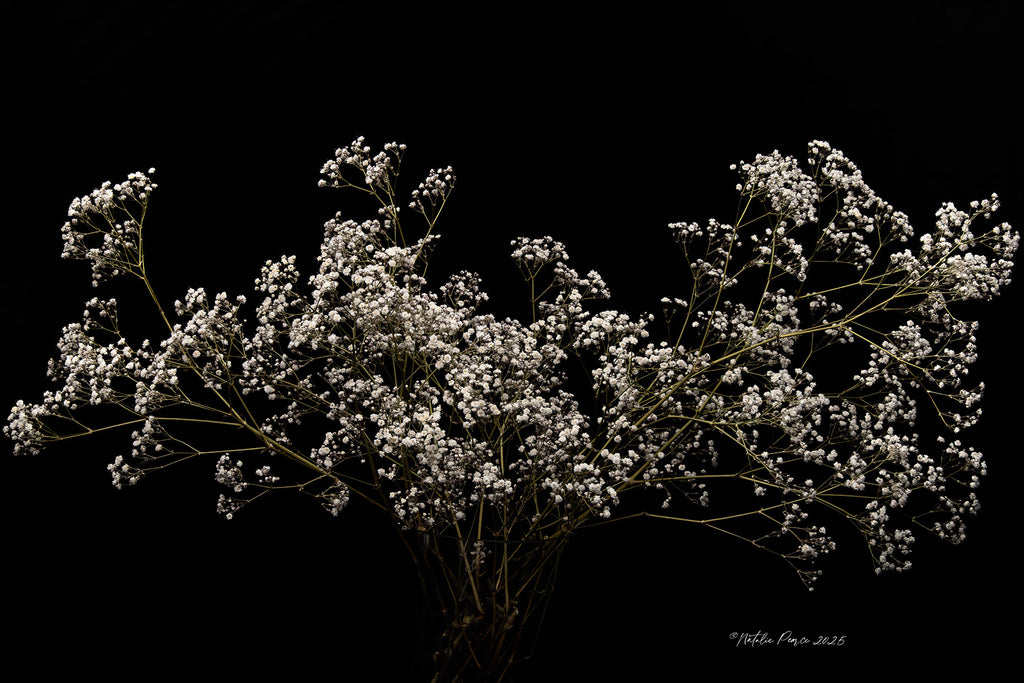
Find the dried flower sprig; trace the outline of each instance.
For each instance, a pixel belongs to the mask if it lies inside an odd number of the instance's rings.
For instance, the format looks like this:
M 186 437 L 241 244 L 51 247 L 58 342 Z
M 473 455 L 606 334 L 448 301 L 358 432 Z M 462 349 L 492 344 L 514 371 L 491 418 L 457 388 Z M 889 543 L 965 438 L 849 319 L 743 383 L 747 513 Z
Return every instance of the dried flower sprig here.
M 663 299 L 667 335 L 654 334 L 655 316 L 636 318 L 602 306 L 612 295 L 599 273 L 573 270 L 564 245 L 552 238 L 514 240 L 512 256 L 528 286 L 533 317 L 525 322 L 486 313 L 479 275 L 463 272 L 433 289 L 425 276 L 439 218 L 456 184 L 451 167 L 432 170 L 404 204 L 427 225 L 419 240 L 410 240 L 399 215 L 398 178 L 405 146 L 390 143 L 376 155 L 360 137 L 324 165 L 321 186 L 358 189 L 377 200 L 377 217 L 357 222 L 339 214 L 326 223 L 317 272 L 303 281 L 292 256 L 265 263 L 256 282 L 256 301 L 192 289 L 168 311 L 157 298 L 146 273 L 142 226 L 155 184 L 142 172 L 72 202 L 64 231 L 66 257 L 91 261 L 94 285 L 122 274 L 141 280 L 167 326 L 160 343 L 127 341 L 113 299 L 88 301 L 82 322 L 67 325 L 49 372 L 57 387 L 36 404 L 16 403 L 4 430 L 20 453 L 118 427 L 131 431 L 131 450 L 109 465 L 115 486 L 133 485 L 148 473 L 182 460 L 208 456 L 225 491 L 216 506 L 228 517 L 269 490 L 294 489 L 314 496 L 335 516 L 356 496 L 389 515 L 434 586 L 446 617 L 437 657 L 438 672 L 502 672 L 514 661 L 521 628 L 541 605 L 561 550 L 575 529 L 638 515 L 708 526 L 749 541 L 790 561 L 809 586 L 818 576 L 815 560 L 836 547 L 834 524 L 847 523 L 863 536 L 878 571 L 907 569 L 915 532 L 922 528 L 955 542 L 964 539 L 965 518 L 977 510 L 984 460 L 959 434 L 977 421 L 983 386 L 966 381 L 977 354 L 976 323 L 963 318 L 965 302 L 991 300 L 1009 281 L 1020 236 L 1007 225 L 991 223 L 998 197 L 973 202 L 966 213 L 947 203 L 937 212 L 934 230 L 918 236 L 908 218 L 878 197 L 846 155 L 817 140 L 808 146 L 808 167 L 775 152 L 736 167 L 741 210 L 733 223 L 676 223 L 669 226 L 683 256 L 689 296 Z M 578 359 L 587 367 L 589 385 L 580 391 L 567 379 L 566 364 Z M 87 406 L 108 406 L 119 416 L 93 424 Z M 837 354 L 858 365 L 844 374 Z

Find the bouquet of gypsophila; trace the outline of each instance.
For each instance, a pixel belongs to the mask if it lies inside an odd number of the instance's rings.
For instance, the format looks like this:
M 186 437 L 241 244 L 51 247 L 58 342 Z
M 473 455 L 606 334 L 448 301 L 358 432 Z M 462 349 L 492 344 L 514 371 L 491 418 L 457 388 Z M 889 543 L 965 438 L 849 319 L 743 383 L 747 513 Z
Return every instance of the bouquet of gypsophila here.
M 564 245 L 552 238 L 514 240 L 512 257 L 527 283 L 531 320 L 495 317 L 475 273 L 461 271 L 436 288 L 425 278 L 437 224 L 456 183 L 452 168 L 434 169 L 403 203 L 397 185 L 405 146 L 392 143 L 376 154 L 359 138 L 323 166 L 321 186 L 363 192 L 376 202 L 377 216 L 359 222 L 338 214 L 326 223 L 316 273 L 303 279 L 292 256 L 264 263 L 256 283 L 256 301 L 193 289 L 169 308 L 156 297 L 146 271 L 142 229 L 155 184 L 138 172 L 72 202 L 64 230 L 64 257 L 91 261 L 94 286 L 118 276 L 143 286 L 167 327 L 162 341 L 129 341 L 113 298 L 88 300 L 82 321 L 66 326 L 49 373 L 56 385 L 38 404 L 17 403 L 4 430 L 21 454 L 118 426 L 129 432 L 129 447 L 108 466 L 119 488 L 176 461 L 209 457 L 217 481 L 227 487 L 216 507 L 228 517 L 271 490 L 290 489 L 314 496 L 335 516 L 355 497 L 389 517 L 416 565 L 438 616 L 434 680 L 499 679 L 525 654 L 520 642 L 547 602 L 561 551 L 579 528 L 637 516 L 671 519 L 721 530 L 786 559 L 810 587 L 818 575 L 815 560 L 836 547 L 832 526 L 846 523 L 862 536 L 878 570 L 905 569 L 916 531 L 923 529 L 955 542 L 962 539 L 986 465 L 959 433 L 977 420 L 982 389 L 965 381 L 976 354 L 975 323 L 963 318 L 966 302 L 992 299 L 1009 280 L 1019 237 L 1009 226 L 990 223 L 998 198 L 971 203 L 969 212 L 944 204 L 931 231 L 917 236 L 908 219 L 870 190 L 854 163 L 822 141 L 808 145 L 808 169 L 776 152 L 738 166 L 740 207 L 734 222 L 678 223 L 669 226 L 682 254 L 688 295 L 663 299 L 664 319 L 638 318 L 607 307 L 609 289 L 596 271 L 582 275 L 571 267 Z M 857 371 L 823 380 L 838 353 L 861 361 Z M 567 381 L 566 365 L 582 361 L 588 372 L 582 388 Z M 190 435 L 226 434 L 208 447 Z

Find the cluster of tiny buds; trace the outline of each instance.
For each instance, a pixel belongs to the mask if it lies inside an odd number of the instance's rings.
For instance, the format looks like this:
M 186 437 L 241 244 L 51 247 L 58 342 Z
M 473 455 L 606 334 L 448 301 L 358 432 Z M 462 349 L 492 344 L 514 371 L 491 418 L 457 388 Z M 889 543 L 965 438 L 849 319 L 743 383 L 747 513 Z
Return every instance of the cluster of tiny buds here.
M 410 208 L 425 214 L 430 213 L 436 206 L 444 201 L 454 186 L 455 175 L 451 166 L 444 169 L 433 169 L 412 193 L 412 200 L 409 205 Z
M 346 147 L 338 148 L 335 153 L 335 158 L 325 163 L 320 172 L 326 177 L 318 182 L 320 187 L 336 187 L 353 186 L 344 175 L 346 165 L 355 168 L 361 176 L 365 185 L 387 191 L 390 177 L 397 175 L 406 145 L 392 142 L 386 144 L 383 151 L 372 155 L 372 148 L 365 144 L 365 138 L 360 136 Z
M 141 172 L 130 173 L 124 182 L 113 184 L 108 181 L 88 195 L 73 200 L 68 209 L 68 220 L 61 229 L 64 242 L 62 258 L 92 261 L 94 286 L 121 273 L 137 272 L 140 262 L 142 221 L 150 196 L 157 186 L 148 176 L 156 172 L 151 168 L 148 175 Z

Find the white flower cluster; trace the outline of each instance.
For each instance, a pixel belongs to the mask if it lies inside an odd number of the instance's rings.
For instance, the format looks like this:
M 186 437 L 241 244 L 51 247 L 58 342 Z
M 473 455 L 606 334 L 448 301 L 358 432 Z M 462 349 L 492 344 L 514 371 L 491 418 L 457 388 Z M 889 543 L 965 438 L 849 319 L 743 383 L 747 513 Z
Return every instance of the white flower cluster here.
M 106 182 L 89 195 L 74 199 L 68 209 L 69 220 L 62 228 L 64 243 L 63 258 L 92 261 L 94 285 L 122 273 L 139 273 L 141 254 L 142 222 L 151 194 L 157 187 L 145 173 L 130 173 L 125 182 L 116 184 Z M 155 174 L 155 169 L 149 169 L 149 175 Z
M 412 194 L 412 200 L 408 207 L 423 214 L 431 223 L 438 213 L 454 187 L 455 177 L 454 170 L 450 166 L 444 169 L 435 169 L 430 171 L 426 178 Z
M 240 435 L 237 449 L 219 449 L 215 478 L 234 494 L 290 487 L 313 494 L 334 515 L 356 494 L 389 511 L 403 528 L 462 537 L 534 540 L 613 516 L 634 490 L 655 492 L 665 516 L 723 529 L 784 557 L 812 581 L 814 560 L 836 545 L 822 518 L 845 519 L 864 535 L 879 570 L 906 568 L 915 524 L 955 541 L 963 538 L 965 517 L 977 509 L 976 489 L 986 469 L 982 457 L 956 435 L 976 421 L 982 387 L 964 384 L 976 353 L 976 324 L 952 315 L 951 302 L 990 299 L 1008 284 L 1019 237 L 1008 225 L 982 226 L 999 207 L 994 195 L 962 212 L 947 203 L 938 212 L 935 230 L 915 241 L 909 219 L 876 196 L 852 162 L 822 141 L 809 144 L 809 172 L 777 152 L 736 168 L 745 210 L 734 224 L 672 223 L 688 269 L 689 296 L 663 299 L 669 336 L 651 339 L 654 316 L 638 318 L 594 304 L 611 296 L 600 274 L 571 269 L 565 245 L 550 237 L 513 240 L 512 256 L 528 285 L 534 318 L 528 323 L 487 314 L 479 276 L 463 271 L 433 290 L 423 274 L 436 237 L 429 233 L 455 182 L 451 168 L 431 170 L 408 204 L 428 222 L 426 236 L 410 243 L 399 218 L 395 188 L 405 146 L 391 143 L 375 155 L 360 137 L 324 165 L 322 185 L 360 188 L 379 200 L 378 217 L 360 222 L 337 215 L 326 223 L 316 273 L 304 281 L 292 256 L 265 263 L 255 284 L 259 300 L 250 323 L 241 318 L 247 300 L 193 289 L 173 309 L 179 318 L 156 349 L 146 340 L 134 350 L 121 335 L 114 300 L 90 300 L 83 323 L 67 326 L 50 373 L 61 385 L 36 405 L 17 403 L 4 430 L 24 453 L 69 435 L 59 424 L 78 425 L 81 405 L 120 406 L 134 426 L 132 462 L 120 455 L 110 467 L 115 486 L 130 484 L 165 461 L 212 454 L 178 435 L 190 422 Z M 66 254 L 92 260 L 97 279 L 125 271 L 143 277 L 140 217 L 128 205 L 144 208 L 154 185 L 137 173 L 125 183 L 100 189 L 72 205 L 72 221 L 65 226 Z M 923 408 L 933 405 L 950 438 L 928 448 L 917 431 Z M 314 474 L 296 485 L 277 467 L 249 460 L 278 455 Z M 581 391 L 567 378 L 569 365 L 582 361 L 589 371 Z M 247 501 L 222 495 L 217 508 L 230 517 Z M 83 246 L 95 233 L 104 235 L 98 248 Z
M 388 184 L 392 178 L 398 174 L 402 156 L 406 148 L 405 144 L 388 143 L 383 150 L 372 156 L 372 148 L 366 145 L 364 137 L 360 136 L 348 146 L 336 150 L 335 159 L 325 163 L 321 171 L 326 178 L 319 181 L 321 187 L 329 186 L 338 187 L 352 186 L 345 176 L 344 171 L 346 166 L 353 167 L 367 186 L 386 191 L 390 189 Z

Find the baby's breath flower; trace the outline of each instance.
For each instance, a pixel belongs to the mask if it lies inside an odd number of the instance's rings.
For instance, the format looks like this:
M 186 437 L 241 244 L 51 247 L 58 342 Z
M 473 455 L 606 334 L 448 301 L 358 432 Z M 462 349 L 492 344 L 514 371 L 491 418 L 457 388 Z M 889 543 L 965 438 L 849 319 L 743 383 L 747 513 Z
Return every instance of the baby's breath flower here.
M 254 282 L 255 299 L 193 287 L 167 309 L 152 295 L 167 329 L 159 342 L 137 341 L 121 320 L 116 299 L 89 298 L 80 321 L 65 325 L 48 373 L 55 386 L 37 404 L 15 403 L 4 428 L 17 453 L 37 453 L 52 442 L 122 427 L 132 447 L 107 467 L 118 489 L 178 461 L 210 457 L 215 481 L 226 488 L 216 507 L 227 518 L 272 489 L 301 490 L 336 516 L 356 497 L 372 502 L 423 550 L 422 562 L 448 561 L 438 576 L 459 577 L 450 632 L 470 639 L 484 608 L 511 629 L 519 610 L 505 595 L 531 595 L 545 564 L 577 528 L 605 522 L 653 501 L 659 516 L 690 522 L 718 518 L 715 526 L 789 561 L 809 585 L 820 573 L 816 563 L 837 546 L 824 518 L 843 517 L 861 533 L 878 571 L 906 570 L 918 527 L 954 542 L 962 541 L 988 466 L 966 436 L 979 417 L 984 386 L 970 376 L 978 355 L 977 324 L 961 317 L 962 304 L 993 299 L 1010 283 L 1019 236 L 1009 225 L 989 223 L 1000 204 L 996 195 L 970 203 L 968 212 L 945 202 L 934 215 L 934 228 L 922 234 L 868 186 L 860 169 L 827 142 L 810 142 L 806 165 L 777 151 L 734 166 L 745 214 L 735 222 L 673 222 L 668 229 L 682 251 L 679 292 L 660 299 L 665 321 L 608 306 L 611 293 L 600 273 L 573 269 L 566 246 L 551 236 L 512 240 L 512 259 L 527 283 L 529 321 L 490 313 L 480 275 L 461 271 L 437 286 L 426 277 L 436 222 L 455 185 L 452 167 L 432 169 L 411 194 L 410 217 L 424 226 L 418 239 L 398 207 L 398 177 L 406 146 L 391 142 L 377 153 L 360 136 L 323 165 L 321 186 L 354 188 L 379 201 L 376 213 L 362 222 L 337 215 L 327 221 L 312 274 L 302 275 L 295 255 L 264 261 Z M 94 285 L 120 274 L 134 275 L 153 293 L 143 261 L 143 220 L 153 190 L 152 169 L 73 200 L 63 230 L 65 257 L 91 261 Z M 934 422 L 943 432 L 927 442 L 919 432 Z M 92 420 L 106 407 L 113 421 L 93 427 Z

